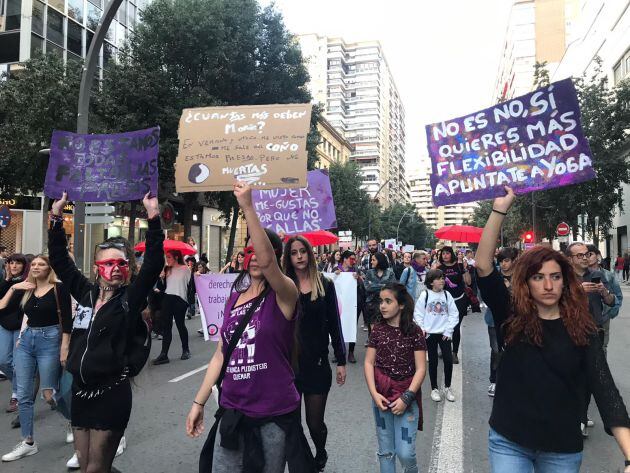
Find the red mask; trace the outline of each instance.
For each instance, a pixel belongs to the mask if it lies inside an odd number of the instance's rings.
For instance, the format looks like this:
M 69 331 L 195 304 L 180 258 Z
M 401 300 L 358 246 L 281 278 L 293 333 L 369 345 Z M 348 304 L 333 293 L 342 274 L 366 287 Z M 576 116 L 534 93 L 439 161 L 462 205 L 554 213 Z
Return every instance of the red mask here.
M 253 246 L 249 246 L 244 248 L 244 259 L 243 268 L 246 272 L 248 270 L 251 260 L 255 253 L 254 251 L 254 247 Z
M 129 264 L 128 260 L 121 258 L 117 258 L 113 259 L 110 259 L 95 261 L 96 266 L 97 264 L 99 276 L 103 277 L 107 281 L 112 282 L 112 275 L 113 271 L 117 268 L 120 272 L 122 276 L 124 281 L 127 281 L 129 273 Z

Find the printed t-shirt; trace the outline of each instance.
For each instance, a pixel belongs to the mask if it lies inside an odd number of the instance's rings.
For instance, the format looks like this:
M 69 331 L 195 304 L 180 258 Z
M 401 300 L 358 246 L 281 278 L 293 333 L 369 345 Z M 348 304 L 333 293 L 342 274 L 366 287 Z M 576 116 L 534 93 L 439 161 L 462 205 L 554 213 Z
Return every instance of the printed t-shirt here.
M 465 288 L 463 277 L 465 270 L 463 270 L 463 266 L 457 263 L 455 265 L 449 266 L 443 264 L 438 266 L 438 269 L 444 273 L 445 279 L 445 285 L 444 289 L 448 291 L 452 295 L 454 299 L 459 299 L 464 294 Z
M 426 342 L 420 328 L 414 324 L 414 329 L 412 334 L 408 336 L 404 336 L 399 328 L 391 326 L 385 323 L 379 323 L 374 326 L 368 341 L 368 347 L 376 349 L 376 354 L 375 367 L 382 371 L 386 375 L 394 380 L 400 380 L 405 379 L 415 374 L 415 362 L 414 351 L 426 351 Z
M 256 418 L 282 415 L 293 411 L 299 407 L 300 398 L 294 383 L 294 373 L 290 363 L 294 340 L 295 317 L 290 322 L 286 319 L 277 303 L 275 291 L 270 290 L 253 314 L 231 356 L 222 385 L 221 406 L 227 409 L 235 409 L 250 417 Z M 240 294 L 234 291 L 227 302 L 221 333 L 224 355 L 231 338 L 239 323 L 253 302 L 252 300 L 238 306 L 234 306 Z

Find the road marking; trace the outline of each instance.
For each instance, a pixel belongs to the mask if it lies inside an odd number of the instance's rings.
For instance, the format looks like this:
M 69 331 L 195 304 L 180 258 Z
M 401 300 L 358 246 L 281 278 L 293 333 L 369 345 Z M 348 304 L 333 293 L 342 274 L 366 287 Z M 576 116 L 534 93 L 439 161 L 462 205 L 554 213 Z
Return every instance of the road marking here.
M 432 447 L 432 454 L 428 473 L 447 473 L 457 471 L 463 471 L 463 419 L 462 378 L 463 361 L 460 353 L 460 365 L 454 365 L 451 387 L 456 399 L 452 404 L 444 398 L 438 407 Z
M 167 382 L 171 383 L 175 383 L 187 378 L 207 369 L 208 365 L 209 364 L 206 364 L 194 370 L 188 372 L 182 375 L 172 379 Z

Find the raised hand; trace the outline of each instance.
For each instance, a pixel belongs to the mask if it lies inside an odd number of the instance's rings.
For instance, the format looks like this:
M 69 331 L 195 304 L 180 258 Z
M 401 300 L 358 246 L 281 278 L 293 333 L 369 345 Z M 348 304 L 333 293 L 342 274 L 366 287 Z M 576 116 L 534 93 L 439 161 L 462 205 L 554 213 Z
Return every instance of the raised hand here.
M 511 187 L 505 186 L 504 188 L 507 193 L 504 197 L 498 197 L 494 199 L 493 205 L 493 209 L 497 210 L 501 212 L 507 213 L 513 204 L 516 198 L 515 194 Z
M 234 185 L 234 194 L 242 210 L 248 209 L 253 206 L 252 202 L 252 198 L 251 194 L 252 190 L 250 186 L 247 183 L 238 181 Z
M 143 197 L 143 204 L 147 212 L 148 218 L 151 219 L 159 215 L 159 205 L 158 201 L 157 196 L 152 196 L 150 191 Z
M 55 200 L 52 205 L 52 209 L 51 210 L 53 215 L 61 216 L 63 212 L 63 208 L 64 209 L 68 202 L 68 197 L 66 192 L 63 192 L 62 196 L 59 200 Z

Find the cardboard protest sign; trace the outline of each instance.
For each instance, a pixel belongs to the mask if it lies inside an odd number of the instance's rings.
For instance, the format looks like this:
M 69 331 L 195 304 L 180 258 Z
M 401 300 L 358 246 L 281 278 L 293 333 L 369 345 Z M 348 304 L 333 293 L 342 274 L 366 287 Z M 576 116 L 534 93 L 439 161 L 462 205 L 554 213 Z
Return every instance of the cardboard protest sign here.
M 344 272 L 337 275 L 334 273 L 323 273 L 327 278 L 331 279 L 334 283 L 340 313 L 343 336 L 345 342 L 356 342 L 357 320 L 356 309 L 357 311 L 357 281 L 354 277 L 354 273 L 348 272 Z
M 285 104 L 279 105 L 266 105 L 185 109 L 180 120 L 179 131 L 179 149 L 176 168 L 176 192 L 231 191 L 235 178 L 262 189 L 306 187 L 306 174 L 307 160 L 306 139 L 310 126 L 312 104 Z
M 195 283 L 199 305 L 204 336 L 205 340 L 219 341 L 220 337 L 220 329 L 223 323 L 225 305 L 229 298 L 231 287 L 238 274 L 206 274 L 202 275 L 195 275 Z
M 592 155 L 580 123 L 580 114 L 576 92 L 571 79 L 565 79 L 525 95 L 466 116 L 426 126 L 428 148 L 432 163 L 431 183 L 434 205 L 439 206 L 488 199 L 505 194 L 503 186 L 508 185 L 521 194 L 537 190 L 559 187 L 583 182 L 595 178 Z
M 332 229 L 337 227 L 337 223 L 329 176 L 327 170 L 316 170 L 308 172 L 307 178 L 308 184 L 306 188 L 289 189 L 253 190 L 252 195 L 253 203 L 259 218 L 264 227 L 287 234 L 293 234 L 311 231 Z
M 52 136 L 49 161 L 44 188 L 45 195 L 57 199 L 61 197 L 64 190 L 68 192 L 69 199 L 84 202 L 106 202 L 140 200 L 150 191 L 157 196 L 158 178 L 158 156 L 160 131 L 159 127 L 117 134 L 99 135 L 80 134 L 55 130 Z

